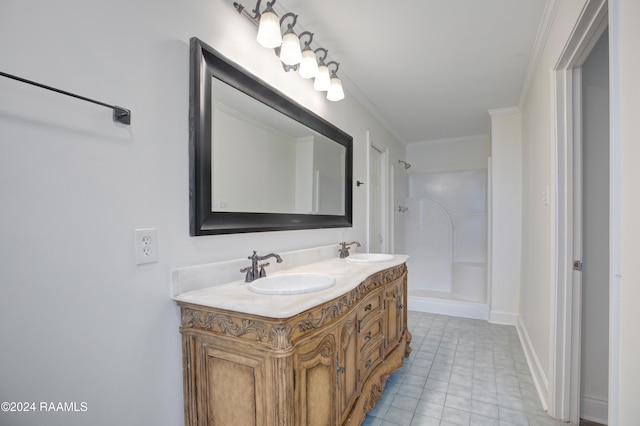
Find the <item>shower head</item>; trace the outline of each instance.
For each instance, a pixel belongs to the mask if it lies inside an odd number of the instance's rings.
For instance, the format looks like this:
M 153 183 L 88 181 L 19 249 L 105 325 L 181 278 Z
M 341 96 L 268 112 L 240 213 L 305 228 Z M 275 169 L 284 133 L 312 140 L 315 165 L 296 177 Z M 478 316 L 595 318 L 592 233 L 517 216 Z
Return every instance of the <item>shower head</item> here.
M 401 164 L 403 164 L 405 169 L 409 169 L 411 166 L 412 165 L 408 163 L 405 161 L 401 160 L 397 161 Z

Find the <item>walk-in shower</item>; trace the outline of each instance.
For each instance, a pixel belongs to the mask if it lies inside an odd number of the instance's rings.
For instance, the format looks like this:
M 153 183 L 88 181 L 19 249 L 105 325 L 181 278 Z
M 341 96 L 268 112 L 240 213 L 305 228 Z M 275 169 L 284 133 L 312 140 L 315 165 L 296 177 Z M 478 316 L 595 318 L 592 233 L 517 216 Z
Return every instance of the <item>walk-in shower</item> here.
M 410 309 L 478 318 L 487 317 L 487 170 L 466 170 L 460 171 L 411 174 L 409 181 L 409 196 L 405 201 L 408 208 L 405 214 L 405 247 L 408 255 L 409 281 L 408 292 Z

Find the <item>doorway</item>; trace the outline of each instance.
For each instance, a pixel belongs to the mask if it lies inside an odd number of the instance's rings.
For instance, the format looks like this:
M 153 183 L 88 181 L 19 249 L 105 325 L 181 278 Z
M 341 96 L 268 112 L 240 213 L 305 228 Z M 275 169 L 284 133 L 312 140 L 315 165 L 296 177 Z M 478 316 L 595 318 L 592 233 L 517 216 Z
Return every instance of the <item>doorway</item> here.
M 369 159 L 369 180 L 368 193 L 369 205 L 367 245 L 368 251 L 372 253 L 387 253 L 389 248 L 388 235 L 389 210 L 388 199 L 389 178 L 388 167 L 388 150 L 373 143 L 368 133 Z
M 557 166 L 556 217 L 556 246 L 557 250 L 553 362 L 550 389 L 550 414 L 577 426 L 582 418 L 604 424 L 613 418 L 608 411 L 610 389 L 609 358 L 610 352 L 609 327 L 610 237 L 610 175 L 608 41 L 608 5 L 606 0 L 592 0 L 587 2 L 582 15 L 555 68 L 556 112 L 556 162 Z
M 581 225 L 581 230 L 576 231 L 578 247 L 575 252 L 582 253 L 581 290 L 581 331 L 579 387 L 580 391 L 579 418 L 607 425 L 608 408 L 609 344 L 609 256 L 609 197 L 610 172 L 609 161 L 609 65 L 608 32 L 605 31 L 589 54 L 581 68 L 581 103 L 582 141 L 580 149 L 576 150 L 581 156 L 581 194 L 576 194 L 575 200 L 581 200 L 581 205 L 576 210 L 576 216 L 581 215 L 573 222 Z

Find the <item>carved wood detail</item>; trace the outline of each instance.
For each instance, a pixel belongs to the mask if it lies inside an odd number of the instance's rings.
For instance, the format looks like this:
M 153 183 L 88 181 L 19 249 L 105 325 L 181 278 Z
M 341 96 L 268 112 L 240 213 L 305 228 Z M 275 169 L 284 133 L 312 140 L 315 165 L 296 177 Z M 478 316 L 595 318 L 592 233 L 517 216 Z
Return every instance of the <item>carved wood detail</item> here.
M 394 281 L 400 278 L 406 271 L 406 263 L 396 267 L 374 274 L 347 294 L 335 300 L 328 306 L 322 309 L 319 318 L 315 318 L 314 313 L 310 312 L 307 317 L 297 323 L 296 326 L 300 332 L 304 332 L 322 327 L 325 323 L 338 317 L 344 312 L 360 301 L 365 295 L 375 288 Z
M 269 342 L 275 348 L 285 348 L 290 346 L 290 341 L 287 345 L 290 328 L 285 326 L 273 327 L 266 323 L 248 319 L 234 318 L 229 315 L 213 313 L 199 310 L 187 307 L 182 307 L 181 318 L 181 326 L 186 329 L 190 328 L 217 332 L 235 337 L 241 337 L 247 334 L 251 334 L 255 335 L 257 341 L 264 342 Z

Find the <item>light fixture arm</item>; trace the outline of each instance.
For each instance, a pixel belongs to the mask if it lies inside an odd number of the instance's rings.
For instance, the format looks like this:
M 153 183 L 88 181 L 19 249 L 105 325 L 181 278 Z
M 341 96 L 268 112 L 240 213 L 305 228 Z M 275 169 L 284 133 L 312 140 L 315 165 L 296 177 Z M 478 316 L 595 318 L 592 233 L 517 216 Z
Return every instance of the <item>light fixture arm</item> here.
M 261 0 L 257 0 L 255 7 L 252 12 L 254 13 L 254 19 L 258 20 L 259 19 L 261 15 L 260 8 Z
M 309 40 L 304 42 L 304 45 L 303 50 L 309 49 L 310 51 L 310 45 L 313 40 L 313 38 L 314 34 L 308 31 L 304 31 L 299 35 L 299 39 L 302 39 L 303 36 L 307 35 L 309 36 Z
M 255 19 L 258 20 L 262 13 L 269 11 L 273 11 L 272 6 L 275 4 L 276 0 L 269 1 L 267 2 L 267 6 L 261 14 L 260 9 L 261 0 L 257 0 L 256 6 L 255 7 L 253 11 L 255 15 Z
M 276 0 L 268 1 L 265 9 L 261 14 L 260 10 L 261 0 L 257 0 L 255 7 L 252 11 L 253 15 L 241 4 L 237 2 L 234 2 L 233 5 L 239 14 L 244 14 L 254 25 L 258 25 L 260 18 L 262 14 L 268 11 L 273 11 L 272 7 Z
M 316 49 L 315 48 L 314 52 L 317 56 L 317 52 L 320 51 L 324 51 L 324 55 L 320 58 L 319 59 L 319 65 L 323 65 L 324 64 L 324 60 L 326 59 L 328 54 L 328 50 L 324 48 L 320 47 Z
M 297 21 L 298 15 L 295 14 L 291 12 L 287 12 L 289 13 L 284 14 L 280 20 L 281 27 L 284 21 L 287 17 L 293 17 L 293 22 L 288 24 L 287 25 L 287 29 L 285 33 L 287 32 L 291 32 L 293 31 L 293 27 L 296 25 Z
M 335 77 L 339 68 L 340 64 L 335 61 L 331 61 L 325 65 L 329 68 L 330 65 L 335 64 L 336 67 L 335 70 L 330 70 L 330 73 L 331 77 Z

